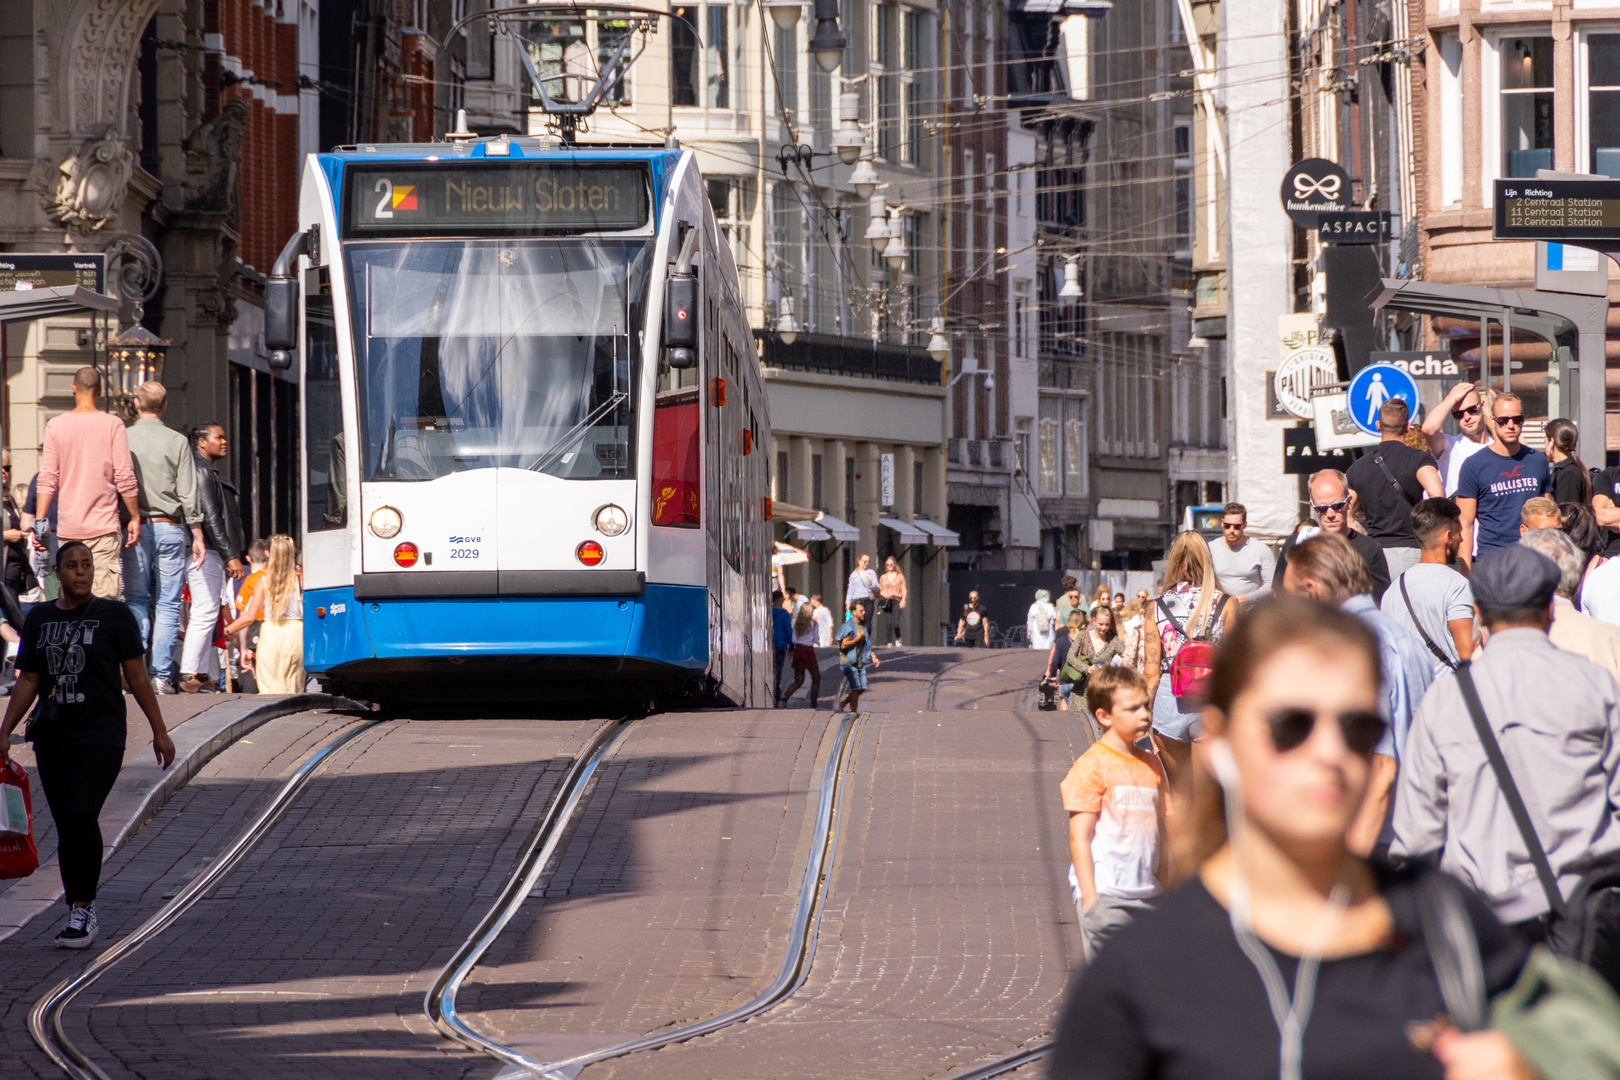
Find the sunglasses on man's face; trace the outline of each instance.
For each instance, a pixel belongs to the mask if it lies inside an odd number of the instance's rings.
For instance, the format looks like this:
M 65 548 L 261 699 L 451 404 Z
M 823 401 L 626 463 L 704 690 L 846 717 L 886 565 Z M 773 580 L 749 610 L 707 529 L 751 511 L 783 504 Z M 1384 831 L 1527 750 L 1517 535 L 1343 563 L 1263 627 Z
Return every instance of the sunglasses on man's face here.
M 1475 406 L 1450 410 L 1453 419 L 1459 421 L 1466 416 L 1474 416 L 1479 414 L 1481 410 L 1480 405 L 1476 404 Z
M 1222 522 L 1221 527 L 1223 531 L 1242 530 L 1245 526 L 1245 524 L 1241 522 L 1237 523 L 1226 522 Z
M 1498 425 L 1511 424 L 1522 427 L 1524 418 L 1522 413 L 1518 414 L 1513 414 L 1497 415 L 1494 419 Z
M 1312 509 L 1318 514 L 1325 514 L 1330 512 L 1343 514 L 1346 511 L 1348 503 L 1348 498 L 1327 504 L 1312 504 Z
M 1287 753 L 1303 745 L 1310 737 L 1321 717 L 1319 713 L 1300 707 L 1289 707 L 1276 710 L 1266 717 L 1273 745 L 1279 753 Z M 1385 731 L 1386 723 L 1375 711 L 1365 710 L 1338 714 L 1336 718 L 1342 739 L 1348 749 L 1357 755 L 1366 756 L 1371 754 L 1377 746 Z

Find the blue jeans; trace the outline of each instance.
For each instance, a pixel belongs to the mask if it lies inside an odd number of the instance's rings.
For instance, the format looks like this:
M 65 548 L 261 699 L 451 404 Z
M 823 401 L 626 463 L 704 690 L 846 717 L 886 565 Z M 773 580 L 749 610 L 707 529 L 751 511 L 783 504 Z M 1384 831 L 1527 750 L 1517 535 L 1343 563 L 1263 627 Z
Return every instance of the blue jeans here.
M 143 523 L 138 544 L 123 549 L 124 589 L 126 601 L 136 616 L 143 640 L 152 650 L 150 673 L 154 679 L 173 682 L 175 677 L 174 653 L 179 643 L 182 590 L 191 543 L 189 530 L 185 526 L 156 522 Z

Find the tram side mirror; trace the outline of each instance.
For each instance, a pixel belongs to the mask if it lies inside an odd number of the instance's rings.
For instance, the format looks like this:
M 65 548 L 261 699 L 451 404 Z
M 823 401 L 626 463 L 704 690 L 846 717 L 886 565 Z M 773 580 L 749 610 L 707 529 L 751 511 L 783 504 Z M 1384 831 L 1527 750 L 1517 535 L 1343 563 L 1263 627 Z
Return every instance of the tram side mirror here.
M 666 283 L 664 343 L 671 368 L 688 369 L 696 365 L 695 349 L 698 343 L 697 326 L 697 279 L 695 275 L 676 275 L 669 278 Z
M 297 316 L 299 289 L 297 279 L 290 277 L 271 277 L 266 281 L 265 344 L 270 353 L 269 363 L 272 368 L 283 370 L 291 366 L 291 351 L 297 347 Z

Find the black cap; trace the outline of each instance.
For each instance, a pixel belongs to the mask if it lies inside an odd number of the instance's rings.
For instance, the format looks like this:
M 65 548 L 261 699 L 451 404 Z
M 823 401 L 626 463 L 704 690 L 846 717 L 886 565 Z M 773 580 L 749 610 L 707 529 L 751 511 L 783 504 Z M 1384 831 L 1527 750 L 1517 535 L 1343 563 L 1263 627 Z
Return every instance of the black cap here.
M 1560 580 L 1561 573 L 1556 562 L 1539 553 L 1516 543 L 1492 550 L 1475 561 L 1470 581 L 1476 603 L 1483 609 L 1502 612 L 1546 605 L 1550 602 Z

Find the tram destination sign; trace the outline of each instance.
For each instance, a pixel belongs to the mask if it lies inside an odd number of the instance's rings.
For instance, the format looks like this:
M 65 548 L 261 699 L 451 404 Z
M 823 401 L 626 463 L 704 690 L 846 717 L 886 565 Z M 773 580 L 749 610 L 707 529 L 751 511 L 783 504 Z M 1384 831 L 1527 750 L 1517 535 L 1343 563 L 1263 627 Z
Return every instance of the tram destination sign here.
M 1593 247 L 1620 247 L 1620 181 L 1613 180 L 1523 179 L 1495 180 L 1493 239 L 1565 241 Z
M 648 173 L 644 167 L 623 164 L 516 160 L 498 164 L 451 162 L 350 166 L 346 171 L 345 236 L 396 236 L 539 235 L 633 230 L 643 227 L 649 219 Z

